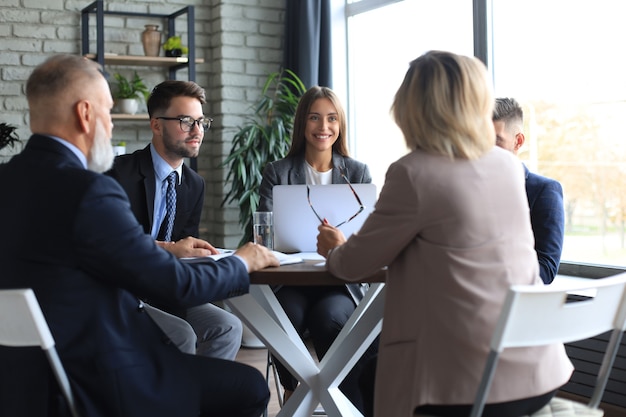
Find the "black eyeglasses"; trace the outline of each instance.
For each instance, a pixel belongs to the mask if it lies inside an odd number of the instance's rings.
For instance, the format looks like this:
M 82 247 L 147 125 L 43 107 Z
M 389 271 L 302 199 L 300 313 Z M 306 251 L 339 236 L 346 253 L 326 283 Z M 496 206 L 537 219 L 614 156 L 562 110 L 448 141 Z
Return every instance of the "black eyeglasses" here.
M 358 211 L 346 220 L 339 223 L 334 227 L 339 227 L 351 221 L 362 212 L 365 208 L 360 198 L 352 186 L 350 182 L 344 173 L 342 168 L 338 168 L 342 177 L 346 182 L 353 194 L 355 198 L 359 205 Z M 311 201 L 310 196 L 310 187 L 307 183 L 307 197 L 308 203 L 312 210 L 315 215 L 323 225 L 324 222 L 320 215 L 316 211 Z
M 204 117 L 198 119 L 194 119 L 190 116 L 183 116 L 181 117 L 156 117 L 156 119 L 171 120 L 178 120 L 180 124 L 180 127 L 183 132 L 190 132 L 193 128 L 196 123 L 204 132 L 210 129 L 213 119 Z

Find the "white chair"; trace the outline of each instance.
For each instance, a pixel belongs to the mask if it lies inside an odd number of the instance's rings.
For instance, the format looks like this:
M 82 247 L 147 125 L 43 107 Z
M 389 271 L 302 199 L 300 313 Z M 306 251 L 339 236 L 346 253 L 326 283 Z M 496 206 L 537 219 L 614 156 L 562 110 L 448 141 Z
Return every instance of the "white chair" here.
M 593 394 L 587 405 L 561 398 L 555 398 L 547 405 L 532 416 L 603 416 L 603 411 L 598 408 L 616 355 L 620 345 L 622 334 L 626 327 L 626 272 L 612 277 L 594 280 L 566 289 L 547 286 L 513 286 L 509 291 L 491 341 L 489 353 L 483 375 L 470 417 L 481 416 L 494 375 L 499 357 L 504 348 L 537 346 L 558 343 L 567 343 L 588 338 L 608 331 L 612 332 L 596 381 Z M 567 294 L 578 294 L 582 292 L 591 296 L 581 301 L 567 302 Z
M 16 289 L 14 290 L 0 290 L 0 345 L 16 347 L 40 346 L 46 355 L 73 417 L 79 417 L 76 407 L 69 381 L 56 351 L 54 340 L 32 289 Z

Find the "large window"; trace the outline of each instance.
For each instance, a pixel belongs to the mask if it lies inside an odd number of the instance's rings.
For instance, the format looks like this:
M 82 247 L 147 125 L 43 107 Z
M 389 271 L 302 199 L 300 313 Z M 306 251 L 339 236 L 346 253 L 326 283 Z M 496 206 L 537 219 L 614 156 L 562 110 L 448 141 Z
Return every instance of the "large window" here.
M 626 117 L 626 65 L 616 47 L 617 40 L 626 38 L 626 28 L 622 22 L 625 15 L 622 2 L 618 0 L 506 0 L 493 0 L 493 70 L 496 95 L 514 97 L 525 107 L 525 128 L 527 143 L 520 156 L 531 170 L 560 181 L 563 186 L 566 215 L 566 235 L 563 254 L 565 260 L 626 266 L 625 232 L 626 220 L 626 142 L 622 136 Z
M 626 28 L 621 22 L 625 15 L 621 0 L 486 0 L 489 19 L 490 44 L 483 47 L 491 52 L 488 63 L 493 75 L 496 95 L 516 98 L 525 108 L 525 130 L 527 142 L 519 157 L 532 171 L 559 180 L 564 188 L 566 216 L 566 236 L 562 260 L 626 266 L 626 140 L 621 136 L 626 116 L 626 66 L 616 45 L 626 37 Z M 473 0 L 409 0 L 401 1 L 364 0 L 347 2 L 348 98 L 351 143 L 355 157 L 371 166 L 375 184 L 382 186 L 388 165 L 406 152 L 402 137 L 389 116 L 390 104 L 411 59 L 430 49 L 443 49 L 470 55 L 474 53 Z
M 401 83 L 411 61 L 429 49 L 442 49 L 470 55 L 473 53 L 472 0 L 437 0 L 433 1 L 407 1 L 395 2 L 383 7 L 378 7 L 350 16 L 347 23 L 348 30 L 349 108 L 350 135 L 355 157 L 368 164 L 372 172 L 374 182 L 381 188 L 388 165 L 407 152 L 403 137 L 390 116 L 390 109 L 394 95 Z M 378 4 L 382 1 L 361 1 L 362 4 L 373 3 Z

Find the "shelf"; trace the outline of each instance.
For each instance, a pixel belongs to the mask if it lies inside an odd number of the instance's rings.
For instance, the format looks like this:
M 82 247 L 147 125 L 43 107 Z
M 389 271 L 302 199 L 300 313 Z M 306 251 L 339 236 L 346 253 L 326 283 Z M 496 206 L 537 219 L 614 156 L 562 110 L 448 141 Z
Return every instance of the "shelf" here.
M 112 120 L 123 120 L 134 121 L 132 120 L 140 121 L 149 120 L 149 116 L 147 113 L 139 114 L 133 114 L 115 113 L 111 113 L 111 116 Z
M 104 53 L 104 63 L 108 65 L 123 65 L 146 66 L 171 67 L 179 65 L 183 65 L 188 63 L 188 57 L 155 57 L 126 55 L 117 55 Z M 90 59 L 96 60 L 96 54 L 90 53 L 84 56 Z M 199 58 L 194 61 L 197 63 L 204 63 L 203 59 Z
M 128 66 L 148 66 L 165 68 L 168 74 L 167 78 L 174 80 L 178 71 L 187 69 L 187 79 L 195 82 L 196 70 L 196 63 L 203 63 L 204 59 L 197 59 L 195 52 L 195 15 L 194 6 L 186 6 L 170 14 L 149 13 L 128 11 L 105 10 L 104 0 L 96 0 L 81 11 L 81 51 L 82 55 L 96 61 L 103 67 L 107 65 Z M 105 51 L 105 16 L 117 16 L 124 17 L 145 18 L 151 22 L 158 19 L 162 20 L 164 32 L 166 38 L 183 32 L 176 30 L 176 23 L 182 16 L 186 16 L 186 24 L 188 55 L 184 57 L 159 57 L 121 55 Z M 90 51 L 90 46 L 94 46 L 90 41 L 90 15 L 95 15 L 95 25 L 96 37 L 95 41 L 96 51 Z
M 204 63 L 204 59 L 196 58 L 195 49 L 195 9 L 191 4 L 169 14 L 138 12 L 131 11 L 105 10 L 105 0 L 96 0 L 81 10 L 81 55 L 87 58 L 98 62 L 106 73 L 106 66 L 122 66 L 157 67 L 162 68 L 162 72 L 167 73 L 167 79 L 175 80 L 179 71 L 183 71 L 189 81 L 195 81 L 197 63 Z M 160 19 L 163 24 L 165 38 L 184 32 L 176 29 L 176 21 L 186 21 L 188 55 L 183 57 L 177 57 L 134 55 L 121 55 L 105 51 L 105 16 L 143 18 L 147 21 L 152 22 L 156 19 Z M 114 121 L 149 121 L 149 114 L 134 114 L 112 113 L 110 118 Z M 92 43 L 90 39 L 90 15 L 95 15 L 95 53 L 90 50 Z M 190 165 L 193 170 L 197 170 L 196 158 L 191 158 Z M 110 30 L 117 31 L 117 27 L 113 25 Z M 140 71 L 149 71 L 147 68 Z M 181 19 L 184 15 L 187 19 Z

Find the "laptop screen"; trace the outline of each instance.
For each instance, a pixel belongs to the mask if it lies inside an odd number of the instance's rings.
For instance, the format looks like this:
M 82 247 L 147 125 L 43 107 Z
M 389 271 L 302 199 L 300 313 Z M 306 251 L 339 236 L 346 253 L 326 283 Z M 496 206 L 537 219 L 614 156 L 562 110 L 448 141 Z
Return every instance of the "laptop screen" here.
M 354 194 L 347 184 L 333 184 L 329 185 L 310 185 L 310 191 L 307 199 L 307 185 L 277 185 L 273 187 L 274 250 L 287 253 L 300 252 L 316 252 L 318 228 L 320 222 L 312 209 L 311 205 L 322 219 L 326 218 L 331 225 L 335 226 L 347 220 L 359 211 L 360 206 Z M 351 220 L 338 228 L 348 237 L 359 230 L 367 217 L 373 210 L 377 197 L 375 184 L 351 184 L 364 206 L 364 210 Z

